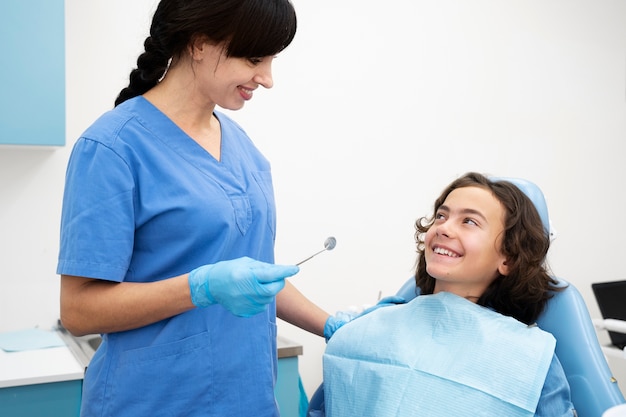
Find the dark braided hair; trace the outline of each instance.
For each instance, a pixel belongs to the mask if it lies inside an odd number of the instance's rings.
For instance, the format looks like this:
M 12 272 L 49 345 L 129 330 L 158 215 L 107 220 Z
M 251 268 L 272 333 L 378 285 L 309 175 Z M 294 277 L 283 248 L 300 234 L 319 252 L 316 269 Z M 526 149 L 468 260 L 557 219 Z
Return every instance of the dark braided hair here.
M 554 278 L 549 275 L 546 268 L 546 258 L 550 241 L 534 203 L 513 183 L 502 180 L 493 181 L 481 174 L 470 172 L 452 182 L 435 201 L 433 213 L 437 213 L 450 193 L 456 189 L 466 187 L 479 187 L 490 191 L 503 206 L 505 213 L 504 228 L 501 251 L 506 258 L 509 272 L 506 276 L 500 275 L 493 281 L 479 299 L 476 304 L 492 308 L 504 315 L 511 316 L 526 324 L 533 324 L 544 309 L 547 301 L 555 291 L 559 291 L 563 289 Z M 427 273 L 425 255 L 424 236 L 433 224 L 435 216 L 419 218 L 415 224 L 416 231 L 415 236 L 419 257 L 415 275 L 416 285 L 421 290 L 421 294 L 433 294 L 436 280 Z
M 137 58 L 137 67 L 131 71 L 128 86 L 121 90 L 115 102 L 116 106 L 131 98 L 143 94 L 155 86 L 165 74 L 171 61 L 175 61 L 182 56 L 193 41 L 199 36 L 204 36 L 217 44 L 223 43 L 227 57 L 246 58 L 259 58 L 277 54 L 287 47 L 293 40 L 297 26 L 295 10 L 289 0 L 161 0 L 153 16 L 150 32 L 144 43 L 145 51 Z

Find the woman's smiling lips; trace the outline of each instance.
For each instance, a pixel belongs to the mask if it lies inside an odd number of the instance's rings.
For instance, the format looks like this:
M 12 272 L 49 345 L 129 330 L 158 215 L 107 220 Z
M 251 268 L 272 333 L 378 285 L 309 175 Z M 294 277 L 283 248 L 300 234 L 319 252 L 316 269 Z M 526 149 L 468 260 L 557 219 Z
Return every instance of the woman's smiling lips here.
M 240 94 L 245 101 L 249 100 L 252 98 L 254 89 L 248 88 L 241 86 L 239 86 L 239 88 Z

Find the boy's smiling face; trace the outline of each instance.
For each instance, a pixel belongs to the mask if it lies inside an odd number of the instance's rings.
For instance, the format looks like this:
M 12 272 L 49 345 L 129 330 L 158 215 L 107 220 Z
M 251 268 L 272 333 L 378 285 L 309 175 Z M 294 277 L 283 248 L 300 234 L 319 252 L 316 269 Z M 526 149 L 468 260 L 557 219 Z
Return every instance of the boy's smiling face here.
M 470 186 L 456 189 L 451 192 L 436 213 L 434 223 L 425 236 L 425 250 L 426 268 L 429 275 L 436 279 L 434 292 L 445 291 L 476 301 L 496 277 L 508 274 L 506 260 L 500 249 L 504 231 L 504 209 L 502 205 L 490 191 L 481 187 Z

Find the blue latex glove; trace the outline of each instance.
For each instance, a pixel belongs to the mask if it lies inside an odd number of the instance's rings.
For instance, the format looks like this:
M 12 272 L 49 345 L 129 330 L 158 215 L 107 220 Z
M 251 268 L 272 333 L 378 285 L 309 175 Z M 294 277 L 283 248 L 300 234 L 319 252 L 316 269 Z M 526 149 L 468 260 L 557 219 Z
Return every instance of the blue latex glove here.
M 365 315 L 381 307 L 391 306 L 392 305 L 403 304 L 407 302 L 403 297 L 395 296 L 389 296 L 381 299 L 377 302 L 377 304 L 364 310 L 358 317 Z
M 243 317 L 250 317 L 263 311 L 269 303 L 273 301 L 277 293 L 282 290 L 285 284 L 284 279 L 295 274 L 299 271 L 299 267 L 294 265 L 284 266 L 265 263 L 246 257 L 202 266 L 189 273 L 189 281 L 192 303 L 199 307 L 205 307 L 218 303 L 235 315 Z
M 355 319 L 363 316 L 381 307 L 407 303 L 404 298 L 396 296 L 390 296 L 381 299 L 376 305 L 370 307 L 359 313 L 355 313 L 343 311 L 338 312 L 335 316 L 330 316 L 327 320 L 324 327 L 324 335 L 327 342 L 337 330 L 345 324 Z

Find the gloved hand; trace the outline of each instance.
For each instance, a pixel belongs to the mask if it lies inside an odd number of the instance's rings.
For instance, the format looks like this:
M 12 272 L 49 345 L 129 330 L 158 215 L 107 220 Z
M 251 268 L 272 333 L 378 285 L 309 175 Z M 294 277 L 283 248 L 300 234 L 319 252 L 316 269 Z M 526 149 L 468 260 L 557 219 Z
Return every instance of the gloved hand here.
M 325 323 L 324 330 L 324 336 L 327 343 L 328 341 L 337 330 L 345 324 L 351 321 L 358 316 L 358 314 L 350 311 L 339 311 L 333 316 L 329 316 Z
M 405 304 L 407 301 L 403 297 L 395 296 L 389 296 L 381 299 L 375 305 L 368 308 L 363 311 L 358 317 L 365 315 L 381 307 L 383 307 L 400 304 Z
M 366 309 L 359 313 L 351 311 L 338 311 L 335 316 L 329 316 L 324 327 L 324 335 L 327 342 L 337 330 L 345 324 L 353 320 L 363 316 L 381 307 L 407 303 L 404 298 L 396 296 L 390 296 L 381 299 L 377 304 Z
M 202 266 L 190 271 L 188 280 L 193 304 L 199 307 L 205 307 L 218 303 L 235 315 L 243 317 L 249 317 L 259 313 L 265 309 L 267 304 L 271 303 L 278 292 L 282 290 L 285 284 L 284 279 L 295 274 L 299 271 L 299 267 L 294 265 L 284 266 L 265 263 L 246 257 Z

